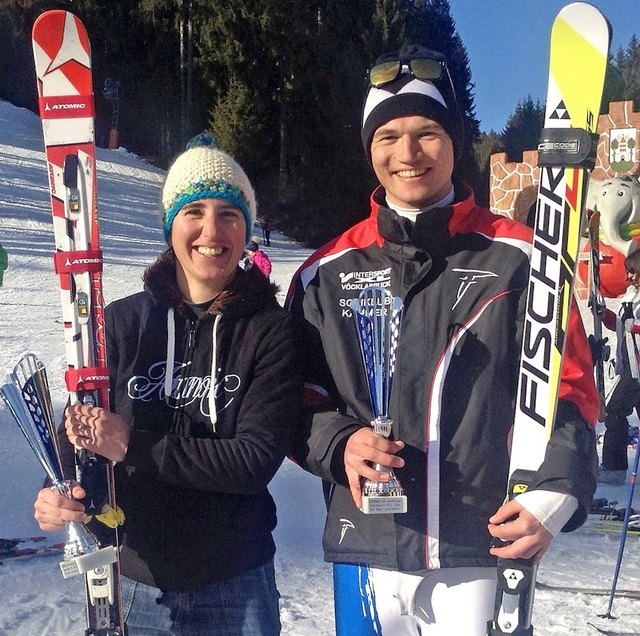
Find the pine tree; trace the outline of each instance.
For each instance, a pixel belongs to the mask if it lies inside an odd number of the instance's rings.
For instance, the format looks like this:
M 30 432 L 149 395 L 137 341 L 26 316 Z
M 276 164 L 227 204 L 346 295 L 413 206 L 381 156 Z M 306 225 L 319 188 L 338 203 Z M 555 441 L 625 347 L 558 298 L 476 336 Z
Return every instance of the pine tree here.
M 56 7 L 74 11 L 87 26 L 93 45 L 98 141 L 104 143 L 111 121 L 112 104 L 101 95 L 105 80 L 117 80 L 121 83 L 119 122 L 121 144 L 163 167 L 184 147 L 185 138 L 209 128 L 245 168 L 256 186 L 261 210 L 298 238 L 317 245 L 354 223 L 366 213 L 368 196 L 376 181 L 360 143 L 360 122 L 366 70 L 381 53 L 398 48 L 405 42 L 415 42 L 440 50 L 448 57 L 465 123 L 466 149 L 457 166 L 476 189 L 472 148 L 479 129 L 473 110 L 473 90 L 465 49 L 456 33 L 447 0 L 246 0 L 117 0 L 110 2 L 89 0 L 0 0 L 0 77 L 0 97 L 37 110 L 30 46 L 31 25 L 40 12 Z
M 622 58 L 619 71 L 622 78 L 623 90 L 623 98 L 628 99 L 632 99 L 638 106 L 640 103 L 640 42 L 634 34 L 631 39 Z
M 502 139 L 505 151 L 510 161 L 522 161 L 522 155 L 523 151 L 537 148 L 544 122 L 544 107 L 539 100 L 534 101 L 530 95 L 518 103 L 515 110 L 509 117 L 502 135 Z
M 633 100 L 636 108 L 640 107 L 640 42 L 634 34 L 626 47 L 620 47 L 615 54 L 610 56 L 607 71 L 600 113 L 607 113 L 609 102 Z

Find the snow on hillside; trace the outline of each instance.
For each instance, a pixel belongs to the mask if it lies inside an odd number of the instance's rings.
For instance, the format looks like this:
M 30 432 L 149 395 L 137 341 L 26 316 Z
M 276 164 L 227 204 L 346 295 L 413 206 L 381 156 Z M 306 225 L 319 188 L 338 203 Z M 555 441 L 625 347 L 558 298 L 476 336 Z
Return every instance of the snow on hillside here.
M 47 364 L 55 412 L 60 414 L 66 398 L 63 382 L 64 352 L 58 288 L 52 265 L 53 242 L 46 175 L 39 119 L 28 111 L 0 102 L 0 240 L 9 253 L 10 263 L 0 290 L 0 374 L 10 370 L 21 354 L 31 350 Z M 286 461 L 270 485 L 279 510 L 276 563 L 284 634 L 291 636 L 322 636 L 333 633 L 331 570 L 322 560 L 321 539 L 324 515 L 319 481 Z M 121 149 L 116 151 L 98 150 L 98 185 L 102 248 L 105 256 L 104 291 L 107 302 L 140 290 L 142 271 L 164 247 L 156 208 L 162 172 Z M 55 556 L 6 561 L 0 568 L 0 634 L 15 636 L 62 636 L 84 633 L 82 585 L 80 579 L 63 580 Z M 0 538 L 40 535 L 33 517 L 33 500 L 44 475 L 5 407 L 0 410 L 0 484 Z M 591 622 L 616 635 L 640 634 L 640 601 L 616 597 L 613 613 L 620 618 L 614 623 L 597 617 L 606 609 L 608 597 L 541 589 L 537 591 L 533 622 L 538 635 L 582 635 L 593 631 L 586 623 Z M 538 580 L 550 585 L 609 589 L 618 548 L 618 537 L 586 528 L 557 539 L 540 567 Z M 292 274 L 309 252 L 275 232 L 268 253 L 274 265 L 273 277 L 285 292 Z M 639 589 L 640 571 L 636 554 L 640 539 L 633 535 L 628 541 L 618 589 Z M 626 503 L 626 488 L 602 487 L 596 495 Z

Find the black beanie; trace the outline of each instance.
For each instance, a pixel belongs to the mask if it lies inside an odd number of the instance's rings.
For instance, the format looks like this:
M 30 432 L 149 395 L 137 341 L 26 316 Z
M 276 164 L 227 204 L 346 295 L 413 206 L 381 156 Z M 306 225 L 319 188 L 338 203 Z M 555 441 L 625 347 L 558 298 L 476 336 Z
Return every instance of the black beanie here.
M 444 55 L 419 45 L 404 45 L 400 50 L 382 55 L 376 60 L 376 64 L 397 60 L 407 65 L 410 60 L 423 58 L 439 60 L 444 63 L 442 75 L 438 80 L 419 80 L 412 73 L 404 69 L 394 81 L 379 87 L 369 85 L 363 107 L 361 138 L 367 158 L 371 163 L 371 141 L 376 130 L 386 122 L 399 117 L 414 115 L 421 115 L 438 122 L 451 138 L 453 144 L 454 160 L 457 160 L 463 141 L 464 129 L 462 117 L 456 100 L 455 93 Z

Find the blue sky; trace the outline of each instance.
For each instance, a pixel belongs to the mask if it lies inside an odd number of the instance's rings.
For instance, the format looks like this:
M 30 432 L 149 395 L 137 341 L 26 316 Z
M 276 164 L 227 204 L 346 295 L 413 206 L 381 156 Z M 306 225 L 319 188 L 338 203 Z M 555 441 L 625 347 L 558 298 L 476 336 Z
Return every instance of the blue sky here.
M 467 51 L 475 89 L 476 114 L 480 122 L 481 131 L 501 131 L 518 103 L 529 95 L 544 104 L 546 94 L 549 52 L 549 37 L 553 20 L 559 11 L 570 0 L 449 0 L 451 14 Z M 613 28 L 612 52 L 621 46 L 625 47 L 634 33 L 640 38 L 640 2 L 636 0 L 590 0 L 609 20 Z

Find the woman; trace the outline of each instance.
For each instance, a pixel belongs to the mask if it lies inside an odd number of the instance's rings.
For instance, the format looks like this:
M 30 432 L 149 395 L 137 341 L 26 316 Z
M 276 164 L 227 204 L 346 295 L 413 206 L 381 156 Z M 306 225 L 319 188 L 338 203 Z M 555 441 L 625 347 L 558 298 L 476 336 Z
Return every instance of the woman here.
M 277 304 L 275 291 L 261 273 L 237 267 L 256 217 L 256 203 L 252 187 L 242 168 L 207 135 L 197 136 L 171 166 L 163 184 L 160 211 L 168 248 L 144 274 L 145 290 L 109 305 L 106 314 L 108 352 L 111 381 L 111 411 L 84 405 L 69 406 L 63 423 L 70 443 L 115 460 L 118 503 L 125 513 L 121 558 L 123 596 L 129 634 L 245 634 L 270 636 L 279 633 L 278 597 L 273 569 L 275 505 L 266 487 L 285 457 L 299 415 L 301 396 L 301 347 L 292 317 Z M 35 516 L 43 530 L 58 530 L 68 520 L 82 521 L 83 505 L 43 488 L 37 497 Z M 72 495 L 80 499 L 86 493 L 76 485 Z
M 251 266 L 254 265 L 269 279 L 272 269 L 272 264 L 267 254 L 259 248 L 257 237 L 252 237 L 252 240 L 248 244 L 246 250 L 249 256 Z

